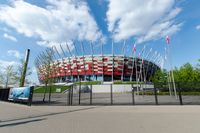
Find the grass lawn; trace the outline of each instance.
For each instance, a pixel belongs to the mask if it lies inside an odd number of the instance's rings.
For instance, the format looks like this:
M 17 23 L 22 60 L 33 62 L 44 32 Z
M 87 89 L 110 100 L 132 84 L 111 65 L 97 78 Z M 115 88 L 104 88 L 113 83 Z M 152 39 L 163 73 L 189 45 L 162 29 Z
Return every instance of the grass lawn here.
M 137 84 L 137 82 L 135 81 L 114 81 L 114 84 Z M 138 82 L 138 84 L 145 84 L 142 82 Z
M 196 96 L 200 96 L 200 92 L 181 92 L 181 94 L 182 96 L 187 95 Z M 158 92 L 157 95 L 170 95 L 169 92 Z M 144 96 L 145 95 L 154 95 L 154 92 L 144 92 Z M 138 94 L 142 95 L 143 93 L 141 92 Z M 177 94 L 178 96 L 178 91 Z
M 61 93 L 70 88 L 69 86 L 52 86 L 51 88 L 51 92 L 54 93 Z M 45 86 L 41 86 L 43 87 L 38 87 L 34 89 L 34 93 L 44 93 L 45 91 Z M 56 89 L 61 89 L 61 92 L 56 92 Z M 50 87 L 47 88 L 47 93 L 49 93 L 50 89 Z

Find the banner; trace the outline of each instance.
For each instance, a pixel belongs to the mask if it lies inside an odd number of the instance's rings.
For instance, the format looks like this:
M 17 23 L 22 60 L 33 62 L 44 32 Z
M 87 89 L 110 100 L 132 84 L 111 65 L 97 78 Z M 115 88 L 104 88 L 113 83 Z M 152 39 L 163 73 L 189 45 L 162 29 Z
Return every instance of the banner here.
M 33 88 L 34 87 L 19 87 L 17 88 L 11 88 L 9 94 L 8 100 L 15 101 L 23 101 L 27 102 L 31 100 L 32 100 Z

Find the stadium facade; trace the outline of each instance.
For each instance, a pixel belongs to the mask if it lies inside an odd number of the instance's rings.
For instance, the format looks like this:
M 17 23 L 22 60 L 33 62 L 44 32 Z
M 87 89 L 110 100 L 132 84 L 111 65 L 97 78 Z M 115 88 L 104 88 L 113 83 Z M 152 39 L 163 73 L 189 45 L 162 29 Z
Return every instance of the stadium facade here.
M 140 58 L 136 58 L 120 55 L 85 55 L 87 56 L 82 56 L 68 57 L 60 59 L 54 60 L 50 65 L 53 69 L 52 68 L 49 72 L 49 77 L 50 77 L 54 78 L 56 82 L 63 82 L 84 81 L 136 81 L 136 77 L 139 81 L 149 81 L 151 76 L 160 68 L 158 65 L 150 61 Z M 45 74 L 47 74 L 47 68 L 42 65 L 41 65 L 38 70 L 38 74 L 40 82 L 43 83 L 45 78 Z

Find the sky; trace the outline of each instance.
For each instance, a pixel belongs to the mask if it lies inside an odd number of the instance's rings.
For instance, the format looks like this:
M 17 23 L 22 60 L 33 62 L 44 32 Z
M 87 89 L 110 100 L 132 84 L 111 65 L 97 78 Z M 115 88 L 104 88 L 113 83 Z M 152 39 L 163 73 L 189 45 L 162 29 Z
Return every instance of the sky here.
M 161 63 L 163 68 L 169 68 L 169 64 L 171 63 L 173 67 L 179 67 L 188 62 L 195 65 L 200 57 L 200 1 L 196 0 L 0 0 L 0 64 L 1 68 L 11 65 L 16 66 L 20 60 L 24 58 L 26 49 L 30 49 L 30 55 L 29 66 L 32 72 L 31 78 L 33 82 L 38 82 L 34 61 L 37 56 L 48 47 L 56 46 L 58 49 L 60 44 L 64 46 L 66 42 L 74 54 L 74 48 L 71 42 L 73 41 L 77 45 L 78 51 L 78 55 L 82 55 L 81 42 L 85 48 L 85 54 L 91 54 L 90 47 L 90 43 L 92 43 L 94 47 L 94 53 L 101 54 L 101 46 L 103 43 L 103 54 L 112 54 L 112 41 L 114 45 L 114 53 L 128 56 L 132 56 L 134 43 L 136 46 L 136 56 L 145 48 L 146 56 L 149 50 L 153 48 L 152 56 L 159 52 L 159 54 L 155 55 L 160 57 L 160 62 L 156 63 Z M 166 36 L 170 36 L 170 44 L 166 45 Z M 125 52 L 121 51 L 125 46 Z

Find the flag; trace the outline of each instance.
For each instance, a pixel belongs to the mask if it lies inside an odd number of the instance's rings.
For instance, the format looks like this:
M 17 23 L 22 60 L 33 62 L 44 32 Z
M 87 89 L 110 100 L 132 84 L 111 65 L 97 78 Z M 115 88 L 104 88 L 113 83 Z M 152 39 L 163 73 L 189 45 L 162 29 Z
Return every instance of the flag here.
M 142 58 L 142 64 L 144 64 L 144 60 Z
M 141 56 L 141 54 L 139 52 L 138 58 L 142 57 Z
M 170 37 L 168 36 L 166 36 L 166 43 L 169 44 L 170 42 Z
M 136 45 L 135 43 L 133 49 L 134 53 L 136 53 Z

